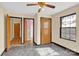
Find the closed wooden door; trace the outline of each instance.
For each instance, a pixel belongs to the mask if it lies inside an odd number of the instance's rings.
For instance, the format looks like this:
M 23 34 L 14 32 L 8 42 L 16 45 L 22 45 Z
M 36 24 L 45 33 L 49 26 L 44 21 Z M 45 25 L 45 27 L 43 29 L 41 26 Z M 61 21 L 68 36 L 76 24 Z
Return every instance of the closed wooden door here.
M 45 18 L 41 17 L 41 44 L 46 44 L 50 43 L 51 39 L 51 21 L 50 23 L 51 19 L 49 18 Z
M 20 23 L 15 23 L 14 26 L 14 36 L 15 38 L 19 38 L 20 36 Z

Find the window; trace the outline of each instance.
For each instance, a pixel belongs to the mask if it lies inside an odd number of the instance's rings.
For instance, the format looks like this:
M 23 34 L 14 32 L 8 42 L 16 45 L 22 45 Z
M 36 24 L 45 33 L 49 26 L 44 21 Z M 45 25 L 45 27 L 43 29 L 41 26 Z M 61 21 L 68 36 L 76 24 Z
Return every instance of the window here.
M 69 15 L 61 17 L 60 18 L 60 38 L 66 39 L 74 41 L 76 41 L 76 13 L 74 13 Z

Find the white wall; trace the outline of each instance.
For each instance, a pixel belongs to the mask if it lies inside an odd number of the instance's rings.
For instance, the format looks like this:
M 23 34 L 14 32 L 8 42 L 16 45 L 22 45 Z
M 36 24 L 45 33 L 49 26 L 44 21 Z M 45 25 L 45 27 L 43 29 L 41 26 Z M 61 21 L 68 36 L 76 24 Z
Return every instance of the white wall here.
M 40 23 L 38 15 L 36 13 L 34 21 L 34 42 L 39 45 L 40 43 L 40 41 L 39 32 L 40 34 L 39 29 L 39 23 Z
M 0 8 L 0 56 L 2 54 L 5 48 L 5 38 L 4 33 L 5 31 L 4 24 L 5 26 L 4 21 L 4 14 L 2 10 Z
M 7 12 L 5 8 L 0 4 L 0 56 L 2 54 L 6 47 L 6 18 Z
M 54 42 L 60 45 L 70 49 L 74 51 L 79 52 L 79 5 L 72 7 L 63 11 L 52 16 L 52 31 L 53 29 L 52 34 L 52 42 Z M 73 14 L 71 13 L 76 13 L 77 16 L 76 21 L 76 42 L 71 41 L 63 39 L 60 38 L 60 17 L 63 16 L 70 14 Z

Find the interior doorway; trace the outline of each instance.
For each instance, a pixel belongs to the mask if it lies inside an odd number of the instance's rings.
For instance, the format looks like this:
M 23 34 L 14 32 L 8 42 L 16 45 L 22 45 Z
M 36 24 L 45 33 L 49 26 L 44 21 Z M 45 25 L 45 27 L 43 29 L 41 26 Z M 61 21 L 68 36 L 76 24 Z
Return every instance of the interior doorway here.
M 22 33 L 21 35 L 22 31 L 21 28 L 22 30 L 22 22 L 21 18 L 17 17 L 11 17 L 11 40 L 12 38 L 11 43 L 13 45 L 18 45 L 22 43 Z
M 21 28 L 22 30 L 22 18 L 18 17 L 7 16 L 7 49 L 9 49 L 12 45 L 16 45 L 14 46 L 19 45 L 22 43 L 22 33 L 21 35 L 22 31 Z
M 40 18 L 41 26 L 41 37 L 40 41 L 41 39 L 41 44 L 46 44 L 51 43 L 51 32 L 52 34 L 51 29 L 51 18 L 40 17 L 42 18 Z
M 34 19 L 32 18 L 24 18 L 24 43 L 26 46 L 29 42 L 32 46 L 33 44 L 34 32 Z

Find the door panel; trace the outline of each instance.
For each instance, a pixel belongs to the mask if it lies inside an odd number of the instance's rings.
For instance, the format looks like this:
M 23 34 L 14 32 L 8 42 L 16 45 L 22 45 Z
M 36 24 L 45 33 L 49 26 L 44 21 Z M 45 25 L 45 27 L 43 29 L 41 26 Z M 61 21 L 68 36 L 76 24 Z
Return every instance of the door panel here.
M 41 44 L 46 44 L 50 43 L 51 39 L 51 35 L 50 31 L 51 33 L 51 29 L 50 26 L 51 26 L 50 23 L 51 25 L 50 18 L 45 18 L 41 17 Z
M 10 37 L 11 35 L 10 30 L 11 32 L 10 25 L 10 16 L 7 16 L 7 51 L 11 46 L 11 38 Z
M 20 32 L 20 23 L 14 23 L 14 38 L 12 42 L 12 44 L 17 45 L 17 44 L 21 44 Z
M 20 38 L 20 24 L 19 23 L 15 23 L 14 26 L 14 37 L 16 38 Z

